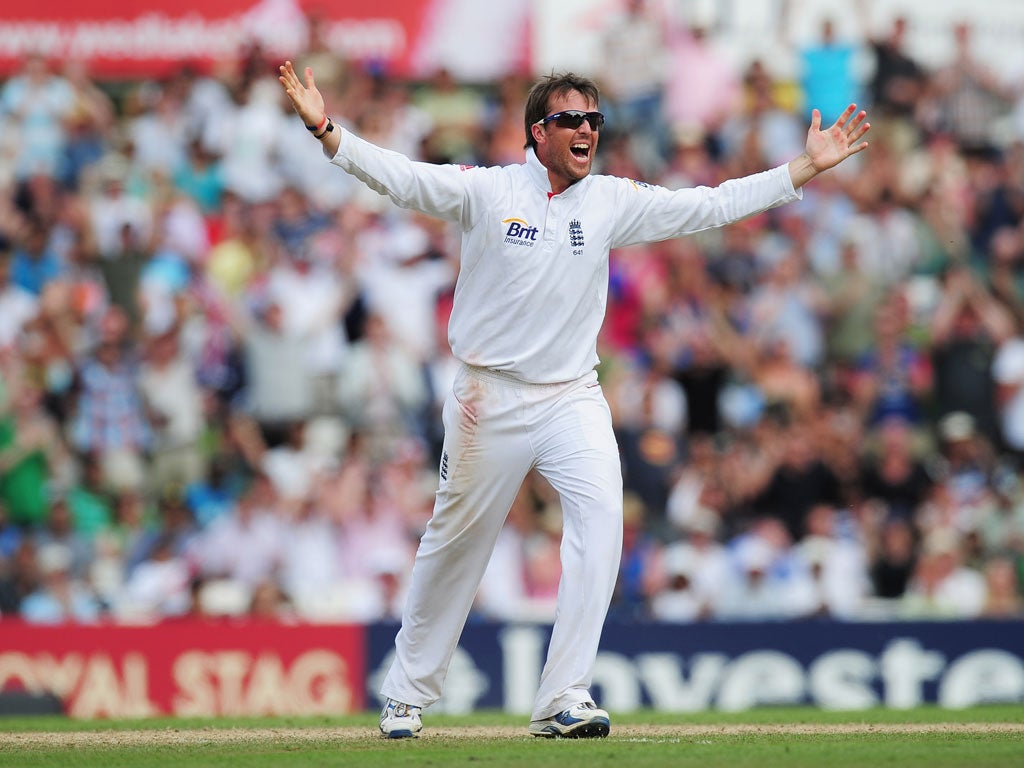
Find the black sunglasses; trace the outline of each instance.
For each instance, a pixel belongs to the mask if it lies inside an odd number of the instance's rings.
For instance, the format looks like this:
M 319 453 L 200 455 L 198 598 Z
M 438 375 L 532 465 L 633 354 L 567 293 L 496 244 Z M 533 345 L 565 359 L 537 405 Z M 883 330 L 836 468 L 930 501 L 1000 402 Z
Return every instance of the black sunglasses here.
M 546 124 L 553 121 L 558 128 L 578 129 L 586 119 L 593 131 L 598 131 L 604 126 L 605 116 L 601 113 L 596 111 L 586 112 L 578 110 L 568 110 L 554 113 L 538 120 L 536 124 Z

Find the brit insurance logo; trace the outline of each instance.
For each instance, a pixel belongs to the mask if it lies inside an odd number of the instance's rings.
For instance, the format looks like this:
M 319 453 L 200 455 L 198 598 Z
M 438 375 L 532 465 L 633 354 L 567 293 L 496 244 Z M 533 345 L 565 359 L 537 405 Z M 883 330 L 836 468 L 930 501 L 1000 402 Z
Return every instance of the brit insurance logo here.
M 538 229 L 536 226 L 530 226 L 525 220 L 517 218 L 503 219 L 501 223 L 507 226 L 504 239 L 504 243 L 514 245 L 520 245 L 529 247 L 533 247 L 537 241 Z

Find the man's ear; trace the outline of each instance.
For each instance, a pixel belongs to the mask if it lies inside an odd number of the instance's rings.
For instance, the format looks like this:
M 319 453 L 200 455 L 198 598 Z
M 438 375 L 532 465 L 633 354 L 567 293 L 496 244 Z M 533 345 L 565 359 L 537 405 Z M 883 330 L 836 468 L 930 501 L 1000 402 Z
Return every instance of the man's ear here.
M 544 126 L 535 123 L 531 127 L 531 132 L 533 137 L 537 143 L 544 143 L 546 140 L 546 133 Z

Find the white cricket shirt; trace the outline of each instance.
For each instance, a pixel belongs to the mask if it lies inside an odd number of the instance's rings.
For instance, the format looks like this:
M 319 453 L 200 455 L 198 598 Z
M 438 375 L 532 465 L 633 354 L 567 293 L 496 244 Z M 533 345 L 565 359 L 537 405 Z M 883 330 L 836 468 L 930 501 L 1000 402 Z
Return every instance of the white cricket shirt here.
M 606 308 L 610 248 L 663 240 L 731 223 L 755 213 L 800 198 L 786 166 L 726 182 L 716 188 L 698 187 L 675 191 L 618 177 L 591 174 L 559 195 L 552 195 L 547 173 L 531 148 L 524 164 L 491 168 L 427 164 L 376 146 L 345 130 L 332 162 L 401 206 L 460 224 L 463 232 L 460 269 L 449 327 L 449 340 L 454 355 L 466 364 L 492 369 L 533 384 L 573 381 L 593 369 L 599 361 L 596 347 Z

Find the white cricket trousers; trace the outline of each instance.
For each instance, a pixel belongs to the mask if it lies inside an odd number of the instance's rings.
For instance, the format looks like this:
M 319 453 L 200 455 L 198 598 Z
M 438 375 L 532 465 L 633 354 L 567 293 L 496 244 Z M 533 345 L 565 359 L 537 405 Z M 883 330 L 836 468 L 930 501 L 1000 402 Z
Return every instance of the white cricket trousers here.
M 620 462 L 609 409 L 594 371 L 573 382 L 545 385 L 528 384 L 491 370 L 462 366 L 442 410 L 445 433 L 439 483 L 432 517 L 419 544 L 393 662 L 380 691 L 385 697 L 424 708 L 440 698 L 448 668 L 500 530 L 527 473 L 535 467 L 559 494 L 564 519 L 560 554 L 562 570 L 553 632 L 531 719 L 545 719 L 573 705 L 592 700 L 589 690 L 601 632 L 617 577 L 622 545 L 622 484 Z

